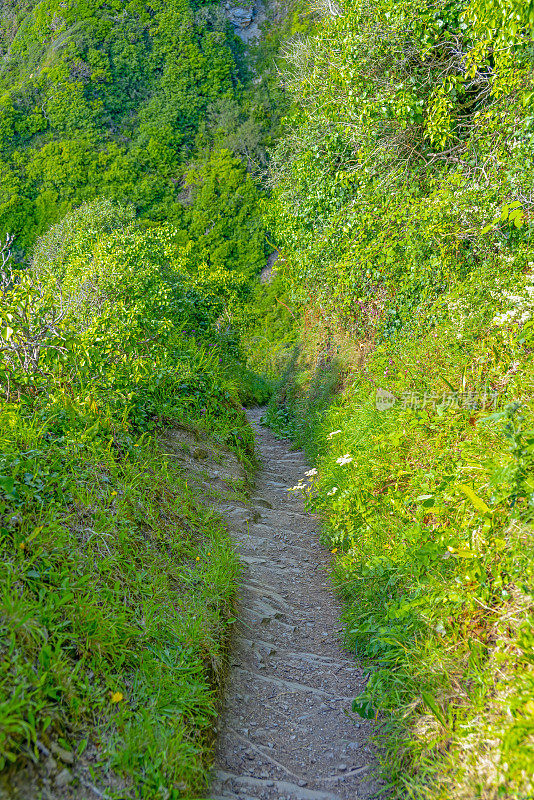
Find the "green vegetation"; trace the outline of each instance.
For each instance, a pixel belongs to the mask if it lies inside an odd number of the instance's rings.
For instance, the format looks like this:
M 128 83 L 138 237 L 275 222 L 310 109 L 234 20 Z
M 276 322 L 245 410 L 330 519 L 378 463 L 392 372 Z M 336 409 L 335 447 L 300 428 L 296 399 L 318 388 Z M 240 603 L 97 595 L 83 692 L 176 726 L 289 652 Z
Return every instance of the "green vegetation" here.
M 2 765 L 38 754 L 40 743 L 58 742 L 80 754 L 89 741 L 98 754 L 97 779 L 110 768 L 125 778 L 129 796 L 173 797 L 202 792 L 223 665 L 223 653 L 237 575 L 237 562 L 226 530 L 170 458 L 158 445 L 158 430 L 180 423 L 233 450 L 249 469 L 253 461 L 252 437 L 228 371 L 237 359 L 235 338 L 218 330 L 217 318 L 232 302 L 231 284 L 224 275 L 216 293 L 205 292 L 205 277 L 193 269 L 173 227 L 140 230 L 130 210 L 99 200 L 72 213 L 40 240 L 29 270 L 12 270 L 6 260 L 1 327 L 3 408 L 1 418 L 2 458 L 0 483 L 2 624 L 0 676 L 0 750 Z
M 122 796 L 152 798 L 198 797 L 205 790 L 238 569 L 237 559 L 224 525 L 202 499 L 203 490 L 179 468 L 162 431 L 185 425 L 191 439 L 207 437 L 222 459 L 231 449 L 249 473 L 254 466 L 253 439 L 240 403 L 268 399 L 269 385 L 245 367 L 236 328 L 254 276 L 265 261 L 264 225 L 259 211 L 262 189 L 246 169 L 265 165 L 265 149 L 277 124 L 275 87 L 253 89 L 242 45 L 218 6 L 181 0 L 111 2 L 7 0 L 0 19 L 0 233 L 3 239 L 0 310 L 0 370 L 2 458 L 0 468 L 1 625 L 0 664 L 0 769 L 8 786 L 15 772 L 59 746 L 93 769 L 95 782 Z
M 305 495 L 324 520 L 324 542 L 336 553 L 335 578 L 344 599 L 348 646 L 369 663 L 370 681 L 353 710 L 380 721 L 385 776 L 394 796 L 422 800 L 526 800 L 534 791 L 534 609 L 532 533 L 534 498 L 534 254 L 532 241 L 533 5 L 522 0 L 350 0 L 307 9 L 294 3 L 254 50 L 245 52 L 218 5 L 190 0 L 72 0 L 6 0 L 0 20 L 0 233 L 2 240 L 0 323 L 0 458 L 0 767 L 9 775 L 53 746 L 91 755 L 96 781 L 112 776 L 120 796 L 156 798 L 198 797 L 204 790 L 238 564 L 224 526 L 200 500 L 200 489 L 179 470 L 162 431 L 179 425 L 253 468 L 253 440 L 240 404 L 266 401 L 278 383 L 266 416 L 275 429 L 305 447 L 320 469 Z M 273 242 L 280 253 L 272 283 L 254 283 Z
M 345 602 L 347 646 L 370 664 L 370 678 L 365 695 L 355 700 L 355 711 L 382 720 L 381 734 L 387 749 L 387 777 L 401 797 L 528 797 L 532 772 L 531 718 L 534 711 L 532 673 L 532 475 L 533 421 L 529 413 L 532 369 L 507 375 L 496 361 L 494 382 L 511 380 L 498 390 L 497 410 L 492 408 L 496 391 L 473 381 L 473 371 L 451 358 L 457 333 L 450 324 L 431 326 L 428 335 L 416 341 L 403 340 L 400 352 L 388 343 L 367 356 L 363 372 L 352 372 L 341 395 L 317 394 L 317 387 L 331 388 L 348 364 L 338 361 L 316 370 L 301 359 L 297 382 L 281 391 L 269 415 L 273 425 L 316 453 L 320 476 L 306 493 L 311 506 L 323 515 L 325 543 L 336 553 L 335 579 Z M 376 387 L 385 385 L 398 397 L 381 399 Z M 459 388 L 456 393 L 439 387 L 442 378 Z M 442 347 L 448 332 L 450 349 Z M 442 371 L 443 357 L 451 360 Z M 315 363 L 316 349 L 307 363 Z M 484 391 L 489 407 L 483 406 Z
M 201 792 L 206 780 L 206 749 L 211 743 L 224 660 L 224 648 L 237 576 L 237 563 L 228 534 L 214 513 L 200 505 L 195 493 L 152 438 L 124 437 L 134 452 L 121 454 L 90 428 L 96 412 L 85 414 L 71 405 L 67 413 L 78 418 L 76 427 L 65 425 L 59 436 L 55 417 L 21 418 L 13 411 L 2 424 L 3 475 L 2 526 L 2 648 L 0 721 L 2 764 L 39 757 L 42 747 L 60 746 L 82 760 L 87 746 L 94 756 L 95 784 L 106 783 L 109 770 L 123 777 L 120 796 L 176 797 Z M 54 411 L 66 412 L 59 401 Z
M 266 415 L 272 426 L 305 447 L 319 468 L 319 477 L 304 492 L 324 519 L 324 540 L 336 555 L 335 578 L 345 603 L 347 645 L 368 662 L 371 676 L 365 694 L 354 701 L 357 713 L 381 720 L 385 778 L 397 797 L 526 800 L 534 790 L 533 584 L 534 426 L 532 184 L 533 82 L 532 4 L 516 2 L 362 2 L 352 0 L 341 10 L 330 4 L 313 36 L 294 40 L 284 51 L 293 106 L 273 158 L 270 221 L 280 253 L 277 296 L 299 317 L 282 319 L 279 302 L 270 307 L 282 328 L 272 336 L 285 354 L 286 371 Z M 251 348 L 261 334 L 260 324 L 248 336 Z
M 235 134 L 248 130 L 247 153 L 254 159 L 263 146 L 262 136 L 270 115 L 268 98 L 251 102 L 246 96 L 247 71 L 242 56 L 242 47 L 218 6 L 184 0 L 155 0 L 151 2 L 61 2 L 57 0 L 11 0 L 3 5 L 0 29 L 0 234 L 15 234 L 17 251 L 28 253 L 37 238 L 75 206 L 100 196 L 134 206 L 137 214 L 147 221 L 173 223 L 187 238 L 189 227 L 202 239 L 205 231 L 198 228 L 209 204 L 207 196 L 202 207 L 189 207 L 183 194 L 189 195 L 186 176 L 192 159 L 202 156 L 208 147 L 239 149 Z M 233 160 L 214 161 L 210 172 L 228 183 L 226 193 L 243 179 L 243 170 Z M 263 254 L 263 239 L 253 235 L 249 260 L 252 268 Z M 221 108 L 237 110 L 241 125 L 229 140 L 233 117 L 219 113 Z M 255 189 L 248 187 L 244 199 L 234 198 L 232 210 L 250 201 Z

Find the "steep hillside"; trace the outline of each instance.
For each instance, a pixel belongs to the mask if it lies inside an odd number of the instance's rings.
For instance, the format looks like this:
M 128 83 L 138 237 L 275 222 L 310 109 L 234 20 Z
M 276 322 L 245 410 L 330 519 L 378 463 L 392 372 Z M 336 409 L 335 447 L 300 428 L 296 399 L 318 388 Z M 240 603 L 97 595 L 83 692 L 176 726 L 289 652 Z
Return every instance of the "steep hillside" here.
M 249 122 L 248 153 L 254 159 L 262 132 L 254 129 L 254 110 L 244 102 L 243 93 L 247 75 L 242 55 L 243 47 L 219 6 L 185 0 L 157 0 L 153 2 L 61 2 L 57 0 L 10 2 L 2 6 L 0 25 L 0 233 L 16 235 L 16 250 L 26 255 L 38 236 L 75 206 L 100 196 L 134 205 L 137 214 L 152 222 L 172 222 L 188 236 L 194 185 L 186 174 L 192 160 L 204 159 L 204 150 L 212 145 L 216 134 L 219 147 L 243 147 L 243 141 L 225 141 L 229 132 L 235 137 L 242 123 Z M 263 256 L 263 239 L 256 235 L 260 220 L 249 215 L 255 192 L 233 197 L 232 211 L 247 207 L 248 261 L 257 268 Z M 241 183 L 244 176 L 239 164 L 228 160 L 209 163 L 211 179 Z
M 346 604 L 347 644 L 370 663 L 371 676 L 366 693 L 354 701 L 357 713 L 381 720 L 386 747 L 385 774 L 396 797 L 525 799 L 533 792 L 533 516 L 534 496 L 532 163 L 534 82 L 531 3 L 514 2 L 355 2 L 325 5 L 315 34 L 286 43 L 284 81 L 294 102 L 271 165 L 273 195 L 269 219 L 280 254 L 275 281 L 260 301 L 272 324 L 252 323 L 248 334 L 249 362 L 281 381 L 267 416 L 274 428 L 305 446 L 317 462 L 320 474 L 301 489 L 323 517 L 325 538 L 338 559 L 336 574 Z
M 243 498 L 243 473 L 254 468 L 253 437 L 241 404 L 265 401 L 277 385 L 265 417 L 275 430 L 305 447 L 318 466 L 297 489 L 323 520 L 323 540 L 336 556 L 335 576 L 345 604 L 346 642 L 369 665 L 370 680 L 352 710 L 380 724 L 384 777 L 392 797 L 431 800 L 527 800 L 534 793 L 534 583 L 532 531 L 534 502 L 534 254 L 532 241 L 534 105 L 534 0 L 346 0 L 272 7 L 262 45 L 246 51 L 219 5 L 188 0 L 6 0 L 0 13 L 0 393 L 0 773 L 0 788 L 26 799 L 52 783 L 56 798 L 101 792 L 158 800 L 200 796 L 205 789 L 238 565 L 227 530 L 215 513 L 217 488 Z M 274 248 L 279 254 L 270 284 L 255 278 Z
M 267 92 L 252 92 L 242 44 L 218 6 L 169 0 L 150 2 L 10 2 L 0 12 L 0 319 L 0 435 L 3 443 L 0 473 L 0 629 L 0 796 L 10 798 L 109 796 L 156 798 L 198 797 L 206 788 L 238 571 L 233 543 L 216 509 L 219 495 L 242 499 L 254 461 L 253 438 L 240 403 L 265 399 L 268 386 L 245 370 L 233 321 L 240 316 L 254 274 L 265 264 L 264 224 L 259 213 L 262 188 L 249 172 L 263 159 L 275 113 Z
M 33 797 L 46 779 L 71 797 L 91 776 L 90 785 L 121 789 L 122 796 L 175 797 L 197 795 L 205 785 L 217 695 L 221 687 L 225 645 L 238 567 L 228 533 L 215 512 L 213 491 L 182 466 L 184 450 L 207 465 L 210 452 L 221 461 L 254 465 L 253 442 L 230 371 L 246 377 L 238 362 L 235 337 L 219 330 L 218 317 L 231 298 L 232 282 L 216 292 L 190 265 L 172 227 L 140 230 L 128 209 L 98 200 L 71 213 L 39 242 L 30 269 L 11 271 L 9 260 L 4 263 L 2 350 L 0 434 L 3 448 L 0 470 L 1 559 L 0 768 L 8 770 L 0 782 L 8 797 Z M 237 470 L 224 490 L 244 491 L 243 472 Z M 178 447 L 171 434 L 176 427 L 189 433 Z M 58 756 L 64 770 L 49 766 L 51 754 Z M 74 760 L 78 771 L 74 779 L 68 768 Z

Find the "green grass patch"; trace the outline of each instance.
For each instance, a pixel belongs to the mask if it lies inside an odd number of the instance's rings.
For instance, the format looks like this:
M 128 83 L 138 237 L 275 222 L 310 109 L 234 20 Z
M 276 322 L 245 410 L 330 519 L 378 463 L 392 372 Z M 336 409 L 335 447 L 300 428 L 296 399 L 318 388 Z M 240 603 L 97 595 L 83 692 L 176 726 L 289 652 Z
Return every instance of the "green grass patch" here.
M 369 679 L 365 692 L 353 702 L 356 713 L 378 721 L 378 740 L 384 749 L 383 775 L 394 797 L 431 800 L 503 798 L 525 800 L 532 794 L 534 695 L 534 558 L 532 528 L 534 513 L 534 445 L 532 323 L 524 314 L 531 309 L 532 276 L 517 269 L 506 273 L 491 263 L 474 279 L 458 284 L 422 312 L 401 335 L 353 347 L 350 333 L 313 323 L 309 307 L 301 325 L 297 359 L 286 349 L 285 370 L 265 416 L 279 434 L 289 436 L 316 461 L 319 476 L 305 481 L 307 502 L 323 519 L 323 542 L 336 556 L 333 579 L 343 599 L 347 647 L 368 666 Z M 498 287 L 491 296 L 484 288 L 488 285 Z
M 254 442 L 232 373 L 245 374 L 234 335 L 219 330 L 218 318 L 228 299 L 223 289 L 206 291 L 172 228 L 140 230 L 129 211 L 102 200 L 72 213 L 40 242 L 29 270 L 13 270 L 0 298 L 1 338 L 4 355 L 0 368 L 0 768 L 0 785 L 21 779 L 25 764 L 32 765 L 27 791 L 37 791 L 31 777 L 48 751 L 70 751 L 75 782 L 88 770 L 95 784 L 113 789 L 117 797 L 170 800 L 201 795 L 206 787 L 238 566 L 232 543 L 220 518 L 201 501 L 202 483 L 178 469 L 176 455 L 158 447 L 161 432 L 175 425 L 190 431 L 193 445 L 204 438 L 221 460 L 231 451 L 248 473 L 254 468 Z
M 533 367 L 529 327 L 494 325 L 494 315 L 502 309 L 502 300 L 476 307 L 473 285 L 461 289 L 465 307 L 474 310 L 459 323 L 456 313 L 459 289 L 430 309 L 435 325 L 421 321 L 414 336 L 407 334 L 374 348 L 362 371 L 355 369 L 343 393 L 317 404 L 314 413 L 296 419 L 285 429 L 317 456 L 319 475 L 305 492 L 311 507 L 323 516 L 324 543 L 337 555 L 333 578 L 343 598 L 347 646 L 368 665 L 370 678 L 364 693 L 353 702 L 356 713 L 379 721 L 379 740 L 385 749 L 384 774 L 395 796 L 434 800 L 506 797 L 523 800 L 532 792 L 534 689 L 533 653 L 534 585 L 532 524 L 534 503 L 534 420 L 532 406 Z M 298 398 L 285 407 L 296 415 L 314 405 L 317 377 L 310 367 L 284 394 Z M 334 363 L 326 366 L 321 385 L 333 386 L 338 371 Z M 516 275 L 516 294 L 527 294 Z
M 12 761 L 40 756 L 37 743 L 61 742 L 80 757 L 88 739 L 97 747 L 96 778 L 104 779 L 109 768 L 127 777 L 132 787 L 127 796 L 176 797 L 200 793 L 206 784 L 206 751 L 212 740 L 215 715 L 223 674 L 224 649 L 238 570 L 237 560 L 225 527 L 214 512 L 199 503 L 197 493 L 151 437 L 131 442 L 131 453 L 122 455 L 85 436 L 56 435 L 48 426 L 18 419 L 15 439 L 8 418 L 2 432 L 3 474 L 10 473 L 11 481 L 4 479 L 1 503 L 1 660 L 0 749 L 4 767 Z

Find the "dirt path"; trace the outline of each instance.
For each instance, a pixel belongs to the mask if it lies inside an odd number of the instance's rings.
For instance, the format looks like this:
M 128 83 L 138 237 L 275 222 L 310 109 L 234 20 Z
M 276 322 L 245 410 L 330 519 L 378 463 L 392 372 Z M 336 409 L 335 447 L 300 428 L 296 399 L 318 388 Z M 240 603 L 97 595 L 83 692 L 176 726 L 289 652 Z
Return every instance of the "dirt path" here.
M 299 481 L 308 467 L 301 453 L 292 451 L 258 423 L 262 412 L 255 410 L 248 415 L 257 437 L 257 445 L 263 466 L 258 475 L 250 509 L 230 505 L 221 508 L 232 520 L 242 559 L 246 565 L 228 683 L 226 707 L 221 724 L 211 800 L 353 800 L 372 797 L 379 786 L 371 779 L 372 751 L 368 741 L 372 724 L 361 720 L 351 713 L 351 701 L 366 683 L 359 665 L 341 648 L 339 638 L 339 609 L 332 594 L 326 572 L 330 555 L 319 545 L 316 520 L 304 511 L 302 501 L 286 490 Z

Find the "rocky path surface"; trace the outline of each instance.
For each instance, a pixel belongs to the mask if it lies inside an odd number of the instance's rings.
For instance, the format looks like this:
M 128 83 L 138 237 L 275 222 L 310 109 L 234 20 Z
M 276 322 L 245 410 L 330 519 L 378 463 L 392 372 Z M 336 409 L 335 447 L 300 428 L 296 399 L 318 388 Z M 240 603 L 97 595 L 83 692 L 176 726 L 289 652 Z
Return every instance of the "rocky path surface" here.
M 302 453 L 293 451 L 260 424 L 260 410 L 249 412 L 262 464 L 249 508 L 229 504 L 220 508 L 232 521 L 232 526 L 245 568 L 233 646 L 225 710 L 221 721 L 211 800 L 354 800 L 374 797 L 379 785 L 372 780 L 373 754 L 369 741 L 372 723 L 361 720 L 351 713 L 351 701 L 366 685 L 362 669 L 340 645 L 339 608 L 333 596 L 327 575 L 329 555 L 319 543 L 316 520 L 304 510 L 302 500 L 286 490 L 303 477 L 307 466 Z

